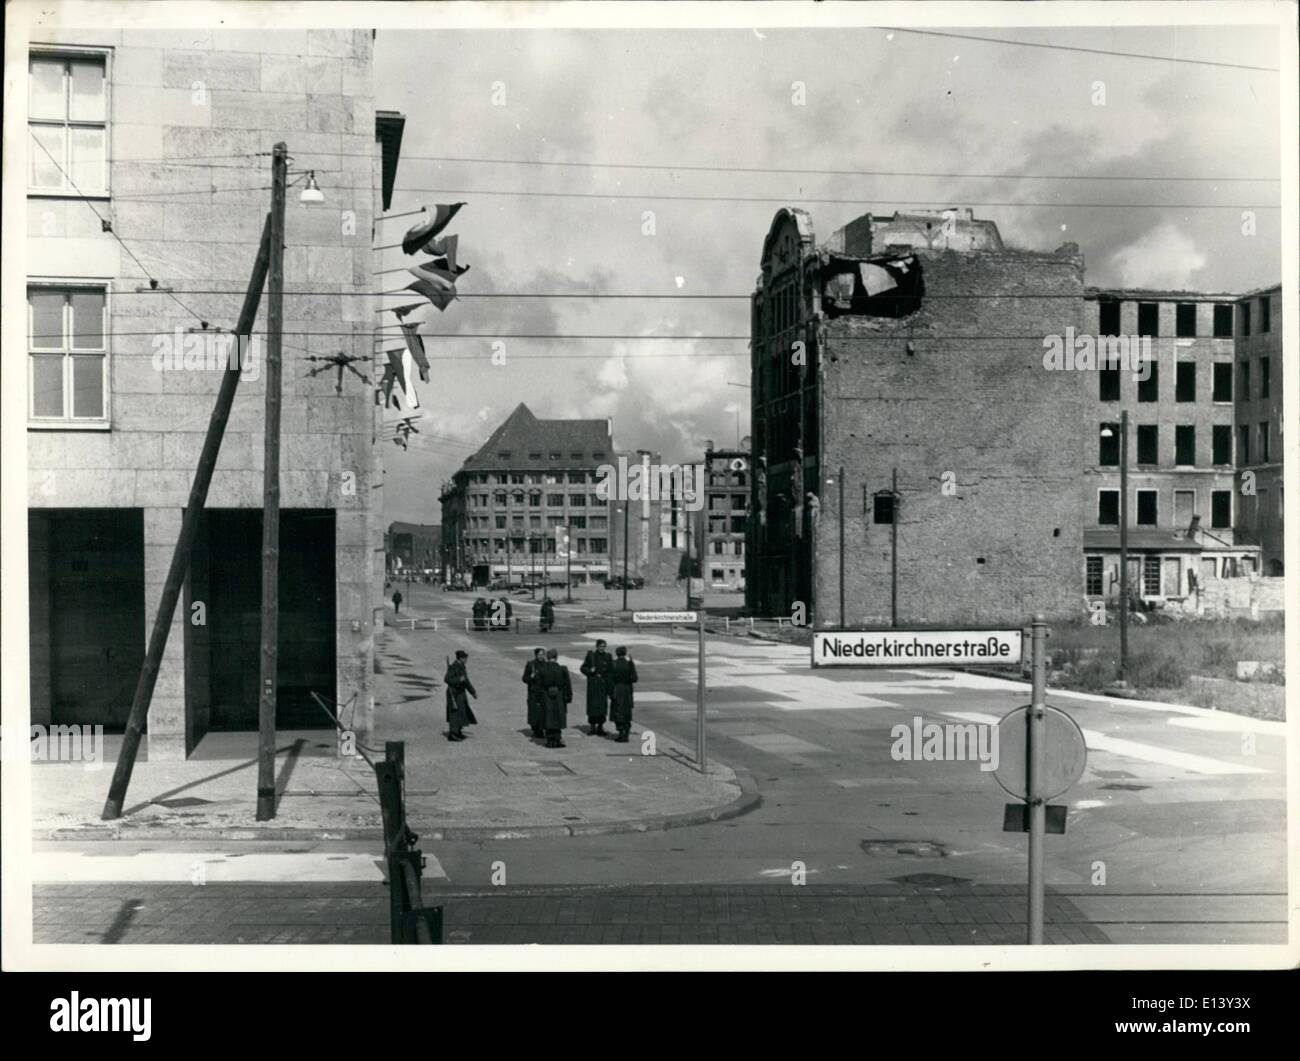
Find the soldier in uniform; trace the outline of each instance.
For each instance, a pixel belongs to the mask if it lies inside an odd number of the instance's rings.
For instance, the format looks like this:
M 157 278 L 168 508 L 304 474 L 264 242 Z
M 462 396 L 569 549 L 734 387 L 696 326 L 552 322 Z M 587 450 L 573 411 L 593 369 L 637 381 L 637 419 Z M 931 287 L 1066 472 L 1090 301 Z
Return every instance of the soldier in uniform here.
M 444 679 L 446 687 L 446 715 L 449 726 L 448 740 L 453 741 L 461 741 L 465 739 L 463 729 L 465 725 L 477 723 L 468 701 L 467 693 L 477 698 L 477 693 L 467 674 L 466 663 L 469 654 L 463 650 L 457 650 L 455 662 L 449 663 Z
M 628 657 L 626 647 L 620 645 L 616 650 L 616 657 L 610 667 L 609 678 L 611 693 L 610 717 L 618 732 L 616 742 L 628 743 L 633 711 L 633 685 L 637 682 L 638 677 L 634 662 Z
M 527 721 L 534 738 L 544 737 L 545 697 L 542 685 L 542 675 L 546 660 L 544 648 L 535 648 L 534 658 L 527 662 L 522 679 L 527 687 Z
M 541 681 L 545 699 L 544 722 L 547 748 L 560 748 L 566 746 L 561 739 L 561 732 L 567 723 L 567 705 L 572 699 L 572 689 L 570 675 L 567 668 L 558 663 L 558 650 L 551 649 L 546 652 L 546 662 L 541 669 Z
M 579 671 L 587 677 L 586 708 L 591 735 L 605 735 L 604 724 L 608 713 L 609 699 L 609 688 L 608 677 L 610 667 L 613 661 L 606 648 L 606 640 L 598 639 L 594 650 L 588 652 Z
M 554 606 L 549 597 L 544 597 L 540 610 L 540 626 L 541 632 L 548 632 L 554 624 L 555 619 Z

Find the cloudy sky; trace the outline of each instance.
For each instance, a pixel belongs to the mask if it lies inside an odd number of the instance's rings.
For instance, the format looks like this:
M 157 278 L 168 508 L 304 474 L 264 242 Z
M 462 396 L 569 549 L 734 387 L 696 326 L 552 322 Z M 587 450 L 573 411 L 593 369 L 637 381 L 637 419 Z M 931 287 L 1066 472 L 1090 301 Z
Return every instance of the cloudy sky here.
M 436 374 L 423 393 L 429 415 L 409 451 L 387 454 L 387 518 L 438 523 L 437 489 L 521 400 L 540 417 L 612 417 L 618 447 L 654 449 L 671 461 L 697 456 L 705 439 L 729 444 L 748 431 L 748 391 L 727 383 L 748 383 L 747 299 L 593 299 L 598 294 L 748 296 L 757 274 L 762 240 L 777 208 L 793 204 L 811 211 L 818 242 L 856 216 L 920 204 L 969 206 L 997 223 L 1007 243 L 1040 251 L 1077 241 L 1086 257 L 1088 284 L 1240 291 L 1278 281 L 1281 267 L 1278 210 L 1279 139 L 1278 74 L 1256 70 L 1103 55 L 1060 46 L 1277 67 L 1277 30 L 1242 28 L 1126 28 L 957 31 L 1059 46 L 1044 48 L 872 29 L 378 31 L 376 107 L 401 111 L 407 118 L 392 212 L 463 199 L 468 203 L 447 231 L 459 232 L 463 295 L 573 294 L 576 298 L 465 298 L 422 327 Z M 395 243 L 413 218 L 381 223 L 380 243 Z M 1242 210 L 1257 206 L 1255 234 L 1243 235 Z M 512 334 L 634 338 L 509 339 Z M 409 264 L 399 250 L 389 250 L 382 267 Z

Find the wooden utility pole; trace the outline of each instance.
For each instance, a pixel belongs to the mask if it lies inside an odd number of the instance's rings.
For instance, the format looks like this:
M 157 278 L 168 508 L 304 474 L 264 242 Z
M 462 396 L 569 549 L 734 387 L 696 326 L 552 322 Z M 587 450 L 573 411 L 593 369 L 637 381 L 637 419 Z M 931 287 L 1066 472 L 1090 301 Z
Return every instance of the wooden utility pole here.
M 1118 677 L 1121 682 L 1126 681 L 1128 656 L 1128 621 L 1129 599 L 1128 542 L 1128 412 L 1124 409 L 1121 413 L 1120 434 L 1120 483 L 1121 487 L 1120 512 L 1120 609 L 1119 621 L 1120 653 Z
M 272 161 L 272 199 L 270 253 L 268 284 L 268 334 L 265 383 L 263 543 L 262 548 L 260 685 L 257 800 L 256 820 L 265 821 L 275 817 L 275 765 L 278 647 L 278 591 L 280 490 L 279 483 L 281 398 L 281 344 L 283 320 L 283 266 L 287 180 L 287 147 L 283 141 L 274 145 Z
M 239 363 L 228 363 L 223 375 L 183 515 L 181 527 L 161 596 L 146 655 L 136 687 L 109 793 L 101 816 L 104 821 L 120 818 L 178 599 L 189 567 L 192 549 L 241 373 Z M 268 270 L 271 222 L 268 215 L 235 332 L 240 354 L 244 351 L 254 324 Z
M 898 527 L 901 507 L 898 489 L 898 474 L 896 466 L 892 472 L 891 491 L 891 627 L 897 628 L 898 624 Z

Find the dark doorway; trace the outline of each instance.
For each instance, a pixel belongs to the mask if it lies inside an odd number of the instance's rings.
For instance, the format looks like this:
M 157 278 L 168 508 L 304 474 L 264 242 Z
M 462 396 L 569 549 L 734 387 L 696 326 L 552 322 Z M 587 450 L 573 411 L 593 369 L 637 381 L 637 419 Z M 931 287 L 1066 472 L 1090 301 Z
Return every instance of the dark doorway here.
M 103 725 L 109 732 L 124 730 L 145 650 L 144 547 L 143 511 L 139 509 L 29 509 L 29 589 L 32 699 L 33 717 L 39 719 L 48 704 L 50 724 Z
M 206 629 L 187 622 L 195 678 L 207 671 L 206 689 L 195 690 L 208 716 L 207 730 L 256 730 L 258 725 L 261 611 L 261 510 L 206 510 L 191 572 L 190 607 L 206 593 Z M 280 513 L 279 606 L 277 729 L 319 729 L 330 724 L 310 695 L 313 690 L 332 703 L 336 693 L 335 516 L 333 510 L 284 509 Z

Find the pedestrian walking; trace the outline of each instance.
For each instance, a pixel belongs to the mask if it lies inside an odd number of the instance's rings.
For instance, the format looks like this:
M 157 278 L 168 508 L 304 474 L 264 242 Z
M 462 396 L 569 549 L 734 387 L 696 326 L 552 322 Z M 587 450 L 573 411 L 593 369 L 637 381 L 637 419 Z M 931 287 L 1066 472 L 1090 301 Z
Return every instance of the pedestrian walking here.
M 553 627 L 555 619 L 554 606 L 549 597 L 545 597 L 541 605 L 540 614 L 540 628 L 543 633 L 548 632 Z
M 616 742 L 627 743 L 633 716 L 633 685 L 639 680 L 634 662 L 628 655 L 626 647 L 620 646 L 616 649 L 615 658 L 610 668 L 609 680 L 611 689 L 610 719 L 617 729 Z
M 560 748 L 566 746 L 561 738 L 563 728 L 567 725 L 567 705 L 572 699 L 572 686 L 569 670 L 558 662 L 558 650 L 551 649 L 546 652 L 546 660 L 541 673 L 541 680 L 545 698 L 544 725 L 547 748 Z
M 598 639 L 594 650 L 589 650 L 579 671 L 587 678 L 586 709 L 591 735 L 605 735 L 604 724 L 608 714 L 610 688 L 609 683 L 609 671 L 613 660 L 606 648 L 606 640 Z
M 534 738 L 544 737 L 546 702 L 542 681 L 546 659 L 545 649 L 535 648 L 533 658 L 526 663 L 522 681 L 527 685 L 527 722 Z
M 400 608 L 404 598 L 399 588 L 393 594 L 392 598 L 395 610 L 395 614 L 400 614 Z
M 467 693 L 477 699 L 477 693 L 467 673 L 468 652 L 457 649 L 454 662 L 449 662 L 444 678 L 446 689 L 446 716 L 449 727 L 448 738 L 452 742 L 465 740 L 463 730 L 466 725 L 476 724 L 477 720 L 469 704 Z

